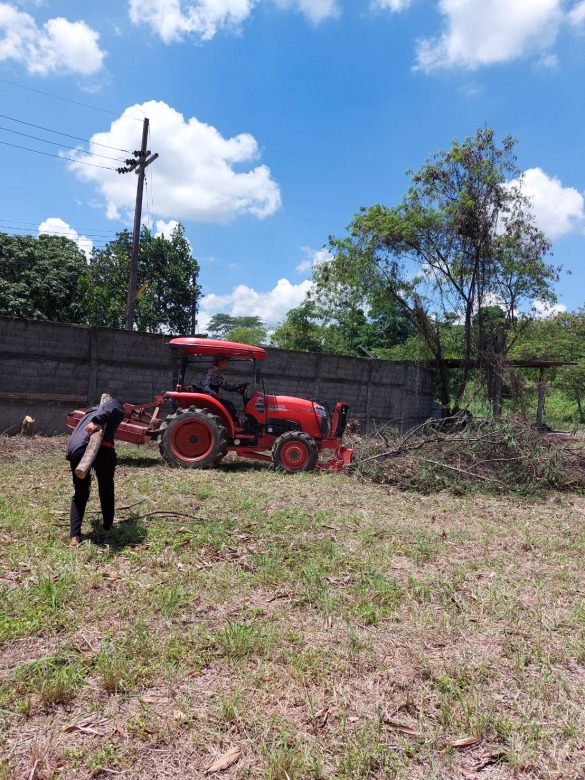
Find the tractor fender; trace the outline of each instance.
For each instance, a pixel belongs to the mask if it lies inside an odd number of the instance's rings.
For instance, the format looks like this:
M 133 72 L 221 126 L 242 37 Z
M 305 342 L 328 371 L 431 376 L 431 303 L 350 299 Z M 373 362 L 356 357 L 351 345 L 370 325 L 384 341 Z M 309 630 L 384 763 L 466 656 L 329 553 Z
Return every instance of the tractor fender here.
M 235 429 L 233 420 L 227 410 L 219 400 L 212 396 L 202 393 L 181 391 L 181 392 L 172 391 L 165 394 L 166 398 L 177 404 L 177 408 L 186 409 L 192 406 L 206 409 L 219 417 L 227 433 L 228 439 L 233 439 L 235 434 Z

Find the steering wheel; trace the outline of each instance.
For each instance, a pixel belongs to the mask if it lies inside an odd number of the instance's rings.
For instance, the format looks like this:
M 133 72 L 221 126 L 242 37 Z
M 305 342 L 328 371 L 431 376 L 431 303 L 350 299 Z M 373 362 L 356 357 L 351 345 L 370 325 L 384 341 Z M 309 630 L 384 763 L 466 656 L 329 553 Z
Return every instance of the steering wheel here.
M 238 392 L 241 396 L 245 402 L 249 399 L 248 398 L 246 391 L 250 383 L 246 382 L 235 386 L 233 387 L 233 391 Z

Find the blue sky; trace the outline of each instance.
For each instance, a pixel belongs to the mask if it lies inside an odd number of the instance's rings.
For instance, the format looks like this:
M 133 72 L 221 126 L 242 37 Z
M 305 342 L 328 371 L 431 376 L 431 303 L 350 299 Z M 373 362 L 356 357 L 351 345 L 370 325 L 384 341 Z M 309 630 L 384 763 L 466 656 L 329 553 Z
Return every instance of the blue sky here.
M 85 249 L 101 245 L 132 222 L 137 177 L 110 170 L 123 163 L 110 160 L 140 147 L 143 116 L 150 118 L 149 148 L 161 156 L 148 169 L 143 218 L 156 231 L 166 231 L 180 219 L 202 270 L 201 330 L 213 313 L 258 314 L 274 327 L 309 289 L 312 263 L 322 257 L 329 234 L 340 236 L 361 205 L 397 204 L 409 185 L 405 170 L 419 168 L 428 156 L 487 123 L 499 137 L 514 135 L 526 192 L 532 196 L 538 225 L 553 239 L 553 262 L 564 267 L 558 287 L 559 305 L 571 311 L 583 305 L 585 282 L 585 0 L 105 0 L 95 4 L 69 0 L 14 0 L 0 3 L 0 151 L 3 185 L 0 190 L 0 230 L 7 232 L 66 232 Z

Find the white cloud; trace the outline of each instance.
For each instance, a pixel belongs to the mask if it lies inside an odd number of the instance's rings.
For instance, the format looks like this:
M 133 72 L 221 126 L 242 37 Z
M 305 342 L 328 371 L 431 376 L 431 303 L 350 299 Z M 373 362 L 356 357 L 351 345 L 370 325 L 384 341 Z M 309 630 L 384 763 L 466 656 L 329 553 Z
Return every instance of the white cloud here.
M 278 7 L 285 10 L 295 10 L 305 15 L 310 22 L 317 24 L 328 18 L 336 18 L 341 14 L 336 0 L 273 0 Z
M 209 40 L 223 27 L 238 27 L 250 15 L 256 0 L 184 0 L 129 0 L 129 13 L 131 21 L 136 24 L 143 23 L 150 25 L 165 43 L 181 40 L 186 34 L 195 34 L 203 40 Z
M 405 10 L 410 4 L 411 0 L 372 0 L 371 7 L 373 8 L 388 9 L 393 12 L 399 12 Z
M 549 317 L 553 317 L 559 314 L 567 312 L 567 306 L 560 304 L 550 304 L 546 302 L 538 300 L 534 300 L 532 304 L 532 312 L 537 319 L 544 319 Z
M 219 313 L 225 313 L 235 316 L 260 316 L 270 329 L 275 328 L 285 317 L 289 310 L 298 306 L 304 299 L 307 292 L 311 289 L 312 283 L 307 279 L 296 286 L 284 278 L 278 281 L 273 289 L 266 292 L 259 292 L 245 285 L 237 285 L 230 294 L 223 295 L 209 294 L 202 299 L 198 320 L 198 330 L 204 332 L 212 315 Z
M 175 229 L 178 225 L 178 221 L 174 220 L 170 220 L 166 222 L 163 220 L 158 220 L 156 223 L 155 237 L 163 237 L 167 239 L 170 239 Z
M 211 40 L 218 31 L 224 28 L 238 29 L 248 19 L 259 2 L 267 2 L 267 0 L 129 0 L 129 17 L 134 24 L 147 24 L 166 43 L 181 41 L 185 36 L 192 35 L 202 40 Z M 305 15 L 311 22 L 316 24 L 327 18 L 339 16 L 338 0 L 269 0 L 282 9 L 295 10 Z
M 514 311 L 514 316 L 519 319 L 531 316 L 537 319 L 545 319 L 567 311 L 567 307 L 562 304 L 553 304 L 542 300 L 534 299 L 529 311 L 516 309 Z M 508 305 L 501 296 L 494 293 L 490 293 L 484 297 L 483 306 L 495 306 L 501 308 L 505 313 L 508 309 Z M 458 324 L 463 324 L 464 320 L 464 314 L 462 313 Z
M 308 247 L 301 247 L 301 250 L 305 256 L 296 267 L 296 272 L 300 274 L 304 274 L 310 271 L 312 271 L 313 267 L 332 258 L 332 254 L 327 249 L 319 250 L 315 250 Z
M 511 186 L 519 183 L 523 194 L 531 198 L 536 224 L 548 237 L 553 239 L 570 232 L 577 228 L 585 222 L 585 202 L 582 194 L 572 187 L 564 187 L 559 179 L 549 176 L 539 168 L 533 168 L 526 171 L 520 181 L 510 182 Z
M 585 26 L 585 0 L 580 0 L 571 10 L 568 15 L 570 23 L 576 27 L 581 28 Z
M 258 165 L 242 172 L 241 167 L 256 160 L 260 154 L 255 138 L 246 133 L 225 139 L 217 129 L 192 117 L 188 119 L 163 102 L 152 101 L 127 108 L 123 115 L 112 123 L 110 131 L 93 135 L 90 150 L 102 154 L 107 152 L 94 144 L 101 144 L 118 149 L 135 149 L 142 129 L 135 119 L 136 115 L 148 116 L 150 120 L 149 148 L 160 155 L 147 170 L 153 182 L 153 200 L 151 211 L 155 217 L 225 223 L 242 213 L 262 218 L 272 215 L 282 204 L 279 188 L 266 165 Z M 132 218 L 136 193 L 136 176 L 132 174 L 119 175 L 113 170 L 88 166 L 76 161 L 69 166 L 79 177 L 94 184 L 106 202 L 106 212 L 109 218 Z M 103 158 L 93 158 L 86 153 L 73 150 L 67 154 L 79 160 L 104 165 Z M 121 162 L 113 162 L 112 167 L 120 166 Z
M 481 94 L 483 90 L 483 86 L 475 83 L 470 82 L 461 86 L 459 89 L 459 92 L 466 97 L 471 99 L 476 97 Z
M 305 259 L 300 262 L 295 269 L 298 274 L 304 274 L 312 270 L 313 262 L 309 259 Z
M 439 38 L 419 40 L 417 48 L 417 68 L 424 71 L 430 71 L 438 68 L 458 66 L 471 69 L 486 65 L 511 61 L 531 51 L 542 51 L 553 43 L 563 19 L 562 0 L 439 0 L 439 9 L 446 21 L 446 29 Z
M 70 239 L 76 243 L 79 248 L 86 256 L 89 260 L 93 246 L 93 242 L 85 236 L 81 235 L 67 223 L 60 218 L 50 217 L 40 224 L 38 230 L 39 235 L 44 234 L 54 236 L 62 236 Z
M 40 28 L 33 17 L 27 13 L 18 10 L 8 3 L 0 3 L 0 62 L 11 59 L 24 64 L 30 74 L 45 76 L 52 73 L 64 74 L 71 73 L 90 75 L 101 69 L 105 55 L 98 45 L 99 35 L 84 22 L 72 22 L 60 17 L 50 19 Z
M 551 53 L 547 53 L 542 55 L 538 62 L 539 66 L 548 70 L 553 70 L 557 68 L 559 64 L 559 60 L 557 55 Z

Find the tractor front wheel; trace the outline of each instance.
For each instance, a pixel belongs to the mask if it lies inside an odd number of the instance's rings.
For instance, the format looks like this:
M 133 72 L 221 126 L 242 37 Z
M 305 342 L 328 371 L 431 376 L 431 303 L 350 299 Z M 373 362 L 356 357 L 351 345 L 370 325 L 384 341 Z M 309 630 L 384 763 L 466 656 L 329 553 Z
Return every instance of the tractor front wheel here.
M 291 431 L 283 434 L 276 441 L 273 446 L 272 451 L 273 461 L 277 467 L 289 473 L 295 473 L 303 471 L 312 471 L 316 466 L 318 459 L 318 449 L 316 443 L 309 435 L 295 431 Z
M 206 468 L 217 464 L 227 453 L 228 440 L 226 430 L 218 416 L 205 409 L 190 407 L 186 410 L 178 410 L 173 414 L 168 416 L 161 426 L 161 434 L 159 449 L 164 460 L 172 466 L 177 466 L 185 468 Z

